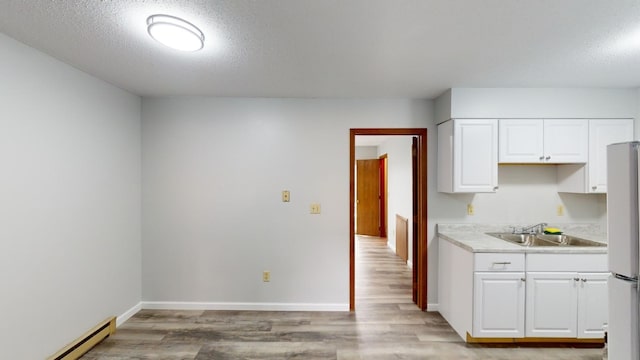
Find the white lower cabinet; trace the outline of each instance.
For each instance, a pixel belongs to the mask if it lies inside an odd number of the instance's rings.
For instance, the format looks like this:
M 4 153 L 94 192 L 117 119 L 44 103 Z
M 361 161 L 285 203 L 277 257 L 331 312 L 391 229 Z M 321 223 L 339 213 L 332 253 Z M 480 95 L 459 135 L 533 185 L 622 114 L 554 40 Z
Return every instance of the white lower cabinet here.
M 526 290 L 526 337 L 577 337 L 577 298 L 578 288 L 577 273 L 563 272 L 528 272 L 526 278 L 527 285 Z
M 524 337 L 525 311 L 525 272 L 507 272 L 503 273 L 485 272 L 475 272 L 474 277 L 473 333 L 473 337 L 502 337 L 517 338 Z
M 469 341 L 470 337 L 478 339 L 559 338 L 604 338 L 602 327 L 608 321 L 607 254 L 581 253 L 475 253 L 440 238 L 439 249 L 439 270 L 438 275 L 439 311 L 461 338 Z
M 579 338 L 602 338 L 604 334 L 602 327 L 603 324 L 608 322 L 608 288 L 607 284 L 609 273 L 579 273 L 580 283 L 578 293 L 578 324 L 577 329 Z
M 607 273 L 553 272 L 527 272 L 526 279 L 526 329 L 525 333 L 527 337 L 595 338 L 602 338 L 604 334 L 602 328 L 603 324 L 607 322 Z

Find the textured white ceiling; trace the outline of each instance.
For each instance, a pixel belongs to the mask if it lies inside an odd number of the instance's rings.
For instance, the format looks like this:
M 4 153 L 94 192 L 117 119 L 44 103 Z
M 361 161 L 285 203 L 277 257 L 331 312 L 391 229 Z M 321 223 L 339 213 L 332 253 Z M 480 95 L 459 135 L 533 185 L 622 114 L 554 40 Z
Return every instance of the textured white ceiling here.
M 0 31 L 78 68 L 141 96 L 196 95 L 266 97 L 393 97 L 432 98 L 452 87 L 640 87 L 640 40 L 631 49 L 618 46 L 631 34 L 640 31 L 640 1 L 632 0 L 246 0 L 143 1 L 123 0 L 1 0 L 0 5 Z M 206 37 L 205 47 L 201 52 L 185 54 L 168 49 L 154 42 L 146 33 L 145 19 L 153 13 L 166 13 L 182 17 L 201 27 Z

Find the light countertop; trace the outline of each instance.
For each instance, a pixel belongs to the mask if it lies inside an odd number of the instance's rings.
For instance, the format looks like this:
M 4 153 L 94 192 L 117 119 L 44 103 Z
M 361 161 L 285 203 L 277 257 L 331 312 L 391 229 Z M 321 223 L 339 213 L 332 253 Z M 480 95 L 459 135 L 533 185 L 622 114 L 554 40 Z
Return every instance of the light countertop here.
M 607 253 L 607 247 L 552 246 L 550 247 L 528 247 L 522 246 L 505 241 L 486 234 L 488 232 L 510 232 L 510 225 L 500 224 L 438 224 L 437 229 L 438 237 L 453 244 L 471 252 L 486 253 L 486 252 L 511 253 Z M 606 234 L 602 232 L 598 225 L 588 224 L 554 224 L 549 226 L 560 228 L 564 234 L 595 241 L 606 243 L 607 239 Z

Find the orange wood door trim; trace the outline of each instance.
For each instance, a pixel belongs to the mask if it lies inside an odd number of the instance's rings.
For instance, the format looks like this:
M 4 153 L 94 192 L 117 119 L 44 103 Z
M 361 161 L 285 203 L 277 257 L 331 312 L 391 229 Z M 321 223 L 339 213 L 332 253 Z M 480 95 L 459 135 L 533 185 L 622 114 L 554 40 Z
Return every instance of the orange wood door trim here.
M 421 310 L 426 310 L 427 304 L 427 202 L 427 128 L 404 128 L 400 129 L 388 128 L 375 128 L 369 129 L 357 128 L 350 130 L 350 185 L 350 197 L 349 201 L 350 213 L 350 234 L 349 257 L 350 310 L 355 311 L 355 241 L 354 222 L 355 200 L 355 137 L 362 135 L 406 135 L 418 137 L 418 185 L 417 194 L 413 194 L 418 200 L 417 222 L 418 238 L 418 247 L 413 251 L 417 253 L 417 263 L 412 265 L 417 268 L 417 279 L 413 280 L 417 283 L 417 299 L 416 303 Z

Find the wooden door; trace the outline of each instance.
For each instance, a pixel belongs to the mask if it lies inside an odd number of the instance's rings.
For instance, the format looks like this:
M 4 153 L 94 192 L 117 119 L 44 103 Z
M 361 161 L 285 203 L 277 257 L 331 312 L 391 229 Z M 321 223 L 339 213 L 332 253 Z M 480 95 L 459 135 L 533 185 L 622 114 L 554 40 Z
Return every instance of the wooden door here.
M 379 192 L 380 196 L 379 200 L 379 236 L 387 239 L 387 182 L 388 184 L 387 175 L 387 153 L 379 157 L 379 185 L 380 187 Z
M 379 191 L 380 187 L 379 182 L 379 159 L 373 160 L 358 160 L 356 163 L 357 182 L 356 211 L 356 233 L 362 235 L 379 236 L 380 232 L 379 225 L 379 198 L 380 200 Z

